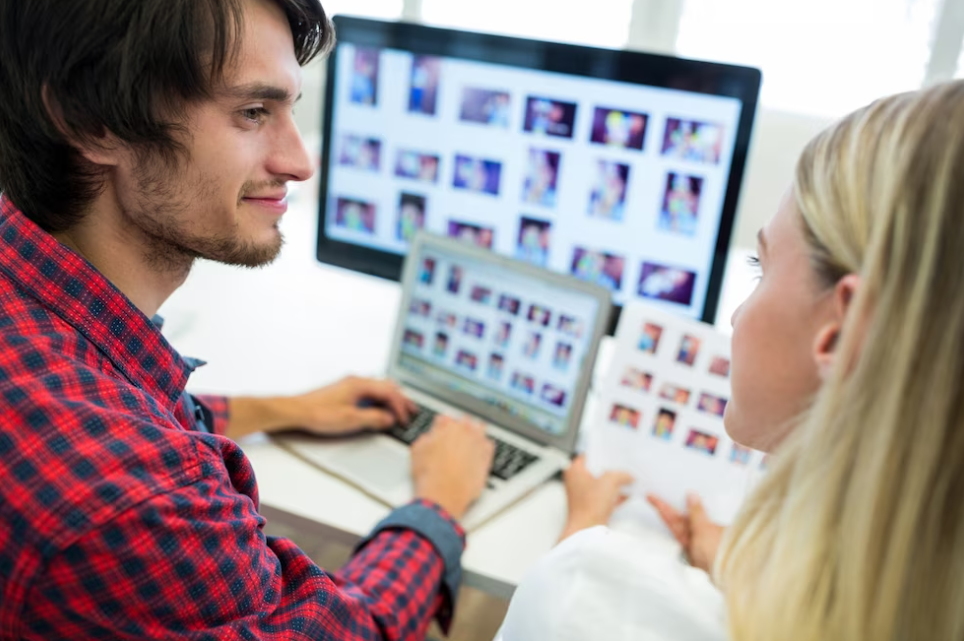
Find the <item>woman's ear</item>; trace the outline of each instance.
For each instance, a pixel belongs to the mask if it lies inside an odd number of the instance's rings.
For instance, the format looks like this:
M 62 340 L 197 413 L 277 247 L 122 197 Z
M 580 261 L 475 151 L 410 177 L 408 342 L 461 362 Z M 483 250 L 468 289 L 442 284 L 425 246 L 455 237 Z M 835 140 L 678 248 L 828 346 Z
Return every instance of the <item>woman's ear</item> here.
M 818 330 L 814 341 L 813 354 L 821 380 L 826 380 L 832 371 L 846 318 L 848 312 L 861 284 L 861 277 L 855 274 L 848 274 L 835 285 L 830 303 L 830 313 Z

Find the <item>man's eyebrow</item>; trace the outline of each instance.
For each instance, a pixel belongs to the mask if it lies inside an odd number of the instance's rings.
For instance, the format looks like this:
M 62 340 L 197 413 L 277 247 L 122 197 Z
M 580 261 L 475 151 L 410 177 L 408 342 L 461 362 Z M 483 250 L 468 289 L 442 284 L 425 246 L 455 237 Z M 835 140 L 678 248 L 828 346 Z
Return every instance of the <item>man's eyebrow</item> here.
M 263 100 L 287 103 L 296 101 L 301 98 L 301 94 L 293 100 L 291 92 L 284 88 L 261 83 L 252 83 L 228 88 L 224 91 L 228 97 L 243 100 Z

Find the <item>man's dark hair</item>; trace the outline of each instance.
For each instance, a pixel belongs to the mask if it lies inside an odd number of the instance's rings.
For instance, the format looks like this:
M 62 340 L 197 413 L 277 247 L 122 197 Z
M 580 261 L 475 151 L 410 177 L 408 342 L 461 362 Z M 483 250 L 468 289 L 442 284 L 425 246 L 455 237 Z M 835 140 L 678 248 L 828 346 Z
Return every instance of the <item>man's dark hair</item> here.
M 184 149 L 176 138 L 187 106 L 210 97 L 223 72 L 239 51 L 244 0 L 0 0 L 0 191 L 47 232 L 64 231 L 78 222 L 103 185 L 102 176 L 69 141 L 94 141 L 108 132 L 147 157 L 158 157 L 173 163 Z M 293 34 L 297 60 L 302 65 L 332 48 L 335 30 L 318 0 L 273 0 L 285 11 Z

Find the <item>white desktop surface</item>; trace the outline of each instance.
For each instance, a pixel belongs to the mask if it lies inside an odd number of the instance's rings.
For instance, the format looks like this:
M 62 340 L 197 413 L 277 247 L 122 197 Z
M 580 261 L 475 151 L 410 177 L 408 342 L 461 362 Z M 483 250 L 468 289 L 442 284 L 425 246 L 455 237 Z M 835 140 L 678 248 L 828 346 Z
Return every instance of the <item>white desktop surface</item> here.
M 207 360 L 208 364 L 194 373 L 188 385 L 192 392 L 264 395 L 297 393 L 334 382 L 345 375 L 379 376 L 385 371 L 400 295 L 399 285 L 320 264 L 315 260 L 316 200 L 314 183 L 291 191 L 291 208 L 281 225 L 287 241 L 280 258 L 269 267 L 250 271 L 199 261 L 188 280 L 160 310 L 165 319 L 164 334 L 182 354 Z M 263 436 L 254 436 L 241 443 L 257 474 L 262 509 L 267 517 L 312 529 L 318 536 L 356 542 L 390 511 L 387 507 L 339 480 L 298 459 Z M 466 584 L 506 598 L 533 564 L 554 545 L 562 529 L 566 511 L 564 489 L 559 481 L 551 481 L 469 535 L 463 563 Z M 728 319 L 734 301 L 745 292 L 749 279 L 738 269 L 740 284 L 727 287 L 719 317 Z M 585 415 L 592 418 L 595 404 L 589 402 Z M 606 366 L 605 348 L 598 361 Z

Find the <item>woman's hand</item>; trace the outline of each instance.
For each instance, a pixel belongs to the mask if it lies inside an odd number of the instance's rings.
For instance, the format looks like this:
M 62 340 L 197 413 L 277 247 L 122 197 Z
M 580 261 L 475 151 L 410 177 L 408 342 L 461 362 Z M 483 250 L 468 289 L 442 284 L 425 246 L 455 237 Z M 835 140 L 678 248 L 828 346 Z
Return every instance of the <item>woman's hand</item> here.
M 635 480 L 628 473 L 610 471 L 598 477 L 592 475 L 586 467 L 585 455 L 577 457 L 564 474 L 568 506 L 568 520 L 560 541 L 581 530 L 607 524 L 615 508 L 625 501 L 626 497 L 623 493 L 623 488 Z
M 687 497 L 688 513 L 683 514 L 662 500 L 652 495 L 647 496 L 647 500 L 656 510 L 673 535 L 682 547 L 691 565 L 712 574 L 712 570 L 720 545 L 725 528 L 711 521 L 708 517 L 698 496 L 692 494 Z

